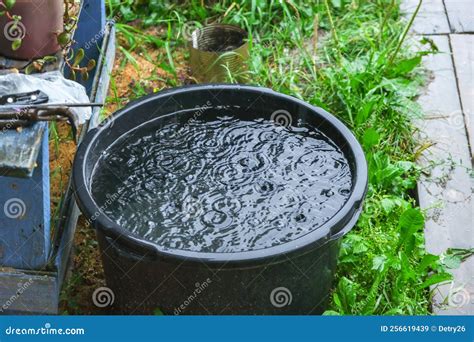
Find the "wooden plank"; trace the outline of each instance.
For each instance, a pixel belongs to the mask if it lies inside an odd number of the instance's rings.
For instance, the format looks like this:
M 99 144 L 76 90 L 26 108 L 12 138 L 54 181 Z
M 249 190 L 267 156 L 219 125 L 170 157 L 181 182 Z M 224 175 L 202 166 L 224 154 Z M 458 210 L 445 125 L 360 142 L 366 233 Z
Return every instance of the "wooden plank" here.
M 424 138 L 436 144 L 423 153 L 421 164 L 431 170 L 431 174 L 422 177 L 418 187 L 420 206 L 427 211 L 427 220 L 425 228 L 425 238 L 427 251 L 434 254 L 440 254 L 450 247 L 463 248 L 474 248 L 474 238 L 472 210 L 472 182 L 470 177 L 471 161 L 454 71 L 450 51 L 448 36 L 432 36 L 442 53 L 424 58 L 425 65 L 433 74 L 433 79 L 419 101 L 425 113 L 425 118 L 419 125 Z M 474 314 L 474 303 L 469 300 L 456 307 L 446 308 L 441 304 L 448 298 L 455 298 L 449 294 L 454 289 L 460 288 L 467 293 L 474 293 L 474 280 L 472 276 L 472 272 L 468 272 L 468 263 L 472 264 L 472 260 L 468 260 L 457 270 L 453 270 L 454 282 L 440 286 L 435 291 L 433 300 L 434 306 L 433 310 L 437 314 Z M 436 166 L 430 167 L 434 161 Z
M 459 33 L 474 33 L 474 4 L 472 0 L 444 0 L 444 2 L 449 20 L 450 27 L 452 32 Z
M 453 56 L 459 88 L 465 124 L 466 124 L 470 146 L 471 157 L 474 157 L 474 132 L 473 128 L 474 116 L 474 35 L 458 34 L 450 34 L 451 45 L 453 52 Z
M 450 29 L 442 0 L 424 0 L 417 16 L 413 24 L 412 29 L 413 32 L 419 34 L 443 34 L 450 33 Z M 416 8 L 419 0 L 403 0 L 401 4 L 401 10 L 405 15 L 405 17 L 409 18 Z

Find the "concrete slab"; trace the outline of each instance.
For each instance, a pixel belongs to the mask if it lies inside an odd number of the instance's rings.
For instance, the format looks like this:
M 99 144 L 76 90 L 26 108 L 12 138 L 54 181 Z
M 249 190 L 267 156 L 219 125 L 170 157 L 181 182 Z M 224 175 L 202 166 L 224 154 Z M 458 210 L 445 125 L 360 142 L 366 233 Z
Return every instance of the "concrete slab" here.
M 471 0 L 444 0 L 444 2 L 448 17 L 450 26 L 452 32 L 457 33 L 474 33 L 474 2 Z
M 466 34 L 452 34 L 450 37 L 451 45 L 458 84 L 460 96 L 465 122 L 467 128 L 471 157 L 474 157 L 474 132 L 473 128 L 474 116 L 474 35 Z
M 450 28 L 442 0 L 424 0 L 412 27 L 413 32 L 420 34 L 445 34 L 450 33 Z M 401 9 L 402 13 L 405 13 L 405 17 L 410 18 L 410 16 L 415 10 L 418 4 L 419 0 L 404 0 L 401 4 Z
M 458 94 L 455 74 L 451 56 L 448 36 L 431 36 L 442 53 L 426 57 L 424 61 L 426 68 L 432 72 L 433 78 L 419 101 L 425 113 L 425 119 L 419 123 L 422 139 L 431 141 L 435 145 L 425 151 L 420 163 L 431 172 L 422 178 L 418 187 L 420 205 L 427 213 L 427 220 L 425 230 L 425 239 L 427 251 L 434 254 L 440 254 L 450 247 L 457 248 L 474 248 L 474 237 L 472 207 L 472 180 L 470 176 L 471 161 L 464 123 L 464 119 Z M 434 306 L 433 310 L 435 314 L 474 314 L 474 291 L 474 277 L 472 265 L 465 263 L 460 268 L 452 271 L 455 278 L 453 283 L 441 286 L 436 289 L 433 300 Z M 462 305 L 451 300 L 460 292 L 469 294 L 467 300 L 460 301 Z M 447 300 L 452 304 L 450 308 L 446 308 L 443 303 Z

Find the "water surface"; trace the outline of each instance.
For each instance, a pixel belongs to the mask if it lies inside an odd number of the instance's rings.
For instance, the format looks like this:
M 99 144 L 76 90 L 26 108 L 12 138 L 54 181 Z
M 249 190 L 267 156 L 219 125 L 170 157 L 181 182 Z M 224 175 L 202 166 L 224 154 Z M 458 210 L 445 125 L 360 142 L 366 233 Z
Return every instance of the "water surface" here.
M 351 175 L 347 160 L 335 144 L 315 128 L 304 126 L 286 128 L 265 120 L 241 121 L 231 117 L 223 117 L 211 122 L 195 120 L 163 126 L 153 125 L 135 131 L 132 137 L 116 141 L 100 159 L 93 174 L 91 189 L 96 202 L 109 217 L 126 229 L 146 239 L 166 247 L 191 251 L 212 252 L 237 252 L 266 248 L 296 239 L 318 228 L 340 210 L 351 192 Z

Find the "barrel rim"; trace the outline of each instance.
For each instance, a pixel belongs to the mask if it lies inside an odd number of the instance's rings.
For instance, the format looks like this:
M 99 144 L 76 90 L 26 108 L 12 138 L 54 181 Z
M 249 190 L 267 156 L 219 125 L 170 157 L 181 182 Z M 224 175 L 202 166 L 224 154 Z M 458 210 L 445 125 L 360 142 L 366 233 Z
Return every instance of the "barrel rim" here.
M 338 119 L 321 108 L 314 106 L 294 97 L 274 91 L 270 89 L 256 86 L 233 84 L 207 84 L 205 85 L 192 85 L 168 89 L 152 94 L 131 102 L 125 107 L 115 113 L 113 120 L 107 120 L 105 124 L 91 130 L 85 136 L 77 151 L 73 167 L 73 187 L 75 196 L 80 209 L 88 218 L 95 217 L 90 223 L 103 234 L 111 238 L 121 246 L 135 253 L 183 262 L 188 261 L 225 264 L 237 264 L 267 260 L 274 260 L 292 253 L 305 253 L 321 246 L 329 241 L 338 239 L 351 230 L 360 215 L 362 203 L 366 193 L 368 180 L 367 162 L 361 146 L 350 130 Z M 354 158 L 354 182 L 352 192 L 344 205 L 333 217 L 317 229 L 306 234 L 294 240 L 278 245 L 262 249 L 239 252 L 220 253 L 198 252 L 167 248 L 147 240 L 123 228 L 102 212 L 99 205 L 94 201 L 85 174 L 85 163 L 95 141 L 113 125 L 113 121 L 122 116 L 126 115 L 145 103 L 174 95 L 198 91 L 210 91 L 228 90 L 254 92 L 264 95 L 277 96 L 302 106 L 320 116 L 332 125 L 346 141 L 349 146 Z

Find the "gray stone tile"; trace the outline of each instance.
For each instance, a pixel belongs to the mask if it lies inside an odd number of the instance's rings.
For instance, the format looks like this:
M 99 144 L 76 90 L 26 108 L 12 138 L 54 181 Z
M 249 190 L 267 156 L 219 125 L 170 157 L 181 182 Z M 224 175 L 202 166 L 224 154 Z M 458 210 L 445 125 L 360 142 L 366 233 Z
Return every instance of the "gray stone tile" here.
M 449 20 L 450 27 L 452 32 L 459 33 L 465 33 L 469 32 L 474 33 L 474 2 L 471 0 L 444 0 L 444 2 Z
M 420 34 L 445 34 L 450 33 L 450 29 L 445 10 L 442 0 L 424 0 L 412 27 L 413 32 Z M 410 18 L 410 14 L 414 12 L 418 4 L 419 0 L 404 0 L 401 4 L 401 9 L 407 19 Z
M 474 116 L 474 35 L 466 34 L 450 34 L 451 45 L 453 52 L 453 56 L 459 88 L 460 96 L 464 115 L 464 119 L 466 124 L 470 146 L 471 158 L 474 154 L 474 132 L 473 128 Z
M 437 165 L 428 169 L 432 172 L 423 177 L 418 187 L 420 206 L 427 211 L 427 220 L 425 230 L 425 238 L 427 251 L 434 254 L 440 254 L 450 247 L 459 248 L 474 247 L 474 238 L 472 208 L 472 180 L 470 176 L 471 162 L 461 106 L 457 90 L 456 80 L 450 50 L 448 36 L 432 36 L 442 53 L 426 57 L 424 61 L 426 68 L 432 72 L 432 80 L 418 100 L 425 113 L 425 119 L 419 123 L 422 139 L 431 141 L 434 145 L 425 151 L 420 162 L 423 166 Z M 474 305 L 470 300 L 461 306 L 446 308 L 438 304 L 444 302 L 450 293 L 451 285 L 449 284 L 436 288 L 433 300 L 435 314 L 474 313 Z M 472 269 L 463 264 L 461 268 L 452 272 L 455 277 L 454 286 L 458 287 L 461 283 L 465 289 L 471 289 L 474 285 L 472 277 Z
M 474 299 L 474 257 L 471 257 L 461 264 L 461 268 L 450 270 L 455 280 L 437 287 L 434 291 L 433 310 L 439 314 L 448 315 L 473 315 Z

